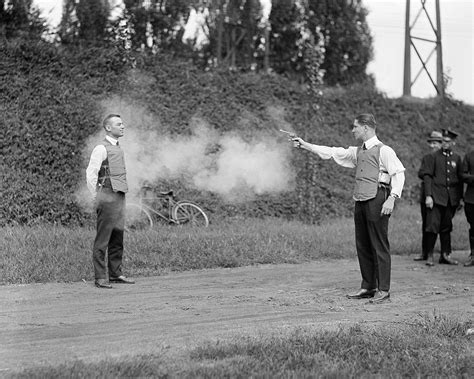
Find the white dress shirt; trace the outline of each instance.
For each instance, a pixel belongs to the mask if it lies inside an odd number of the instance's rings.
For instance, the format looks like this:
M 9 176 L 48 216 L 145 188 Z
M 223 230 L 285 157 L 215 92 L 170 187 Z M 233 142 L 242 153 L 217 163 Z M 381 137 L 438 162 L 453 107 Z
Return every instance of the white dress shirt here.
M 388 146 L 384 145 L 380 148 L 379 166 L 381 170 L 387 171 L 390 177 L 391 193 L 399 197 L 400 197 L 403 189 L 405 178 L 404 173 L 405 169 L 403 165 L 396 155 L 393 149 Z M 308 144 L 307 148 L 318 155 L 323 159 L 332 159 L 338 164 L 344 167 L 355 168 L 357 164 L 357 146 L 351 146 L 347 148 L 322 146 L 320 145 Z M 369 149 L 376 145 L 381 143 L 376 136 L 374 136 L 366 141 L 365 142 L 366 149 Z
M 105 147 L 103 144 L 99 144 L 92 151 L 90 159 L 89 164 L 86 170 L 86 176 L 87 186 L 91 194 L 93 199 L 95 199 L 97 193 L 97 189 L 98 175 L 100 169 L 103 161 L 107 158 L 107 152 Z M 109 136 L 104 137 L 113 145 L 117 145 L 118 140 L 113 138 Z

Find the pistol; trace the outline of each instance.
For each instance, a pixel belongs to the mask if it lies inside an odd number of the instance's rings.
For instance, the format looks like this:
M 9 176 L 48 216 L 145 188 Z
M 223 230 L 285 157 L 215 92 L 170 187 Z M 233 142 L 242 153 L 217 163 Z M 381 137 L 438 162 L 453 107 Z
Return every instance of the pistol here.
M 288 134 L 290 138 L 295 138 L 298 136 L 295 133 L 283 130 L 284 129 L 279 129 L 279 131 L 283 133 Z
M 299 138 L 295 133 L 283 130 L 284 129 L 280 129 L 280 132 L 287 134 L 288 134 L 289 137 L 289 141 L 292 141 L 295 148 L 299 148 L 301 147 L 301 143 L 298 141 L 293 140 L 296 138 Z

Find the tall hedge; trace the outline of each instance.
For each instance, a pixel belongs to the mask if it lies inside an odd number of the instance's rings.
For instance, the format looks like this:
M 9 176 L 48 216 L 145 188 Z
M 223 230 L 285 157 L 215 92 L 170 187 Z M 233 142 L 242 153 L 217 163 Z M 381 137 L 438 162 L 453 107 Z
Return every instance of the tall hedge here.
M 2 152 L 1 169 L 0 224 L 45 222 L 75 225 L 90 222 L 90 217 L 76 202 L 74 194 L 84 181 L 85 162 L 81 154 L 89 137 L 97 132 L 103 112 L 101 101 L 117 96 L 138 105 L 159 121 L 159 128 L 175 135 L 188 134 L 194 117 L 198 116 L 221 133 L 232 131 L 248 139 L 262 132 L 278 134 L 278 123 L 268 112 L 269 106 L 283 109 L 284 122 L 310 141 L 323 144 L 347 146 L 354 143 L 348 127 L 357 113 L 373 111 L 378 121 L 380 138 L 396 150 L 407 169 L 407 182 L 403 198 L 416 200 L 418 181 L 416 174 L 421 157 L 426 151 L 425 136 L 434 128 L 449 127 L 461 133 L 457 149 L 464 152 L 473 141 L 466 139 L 474 122 L 474 109 L 456 101 L 417 101 L 387 98 L 370 87 L 326 88 L 320 102 L 321 108 L 315 112 L 304 88 L 279 76 L 253 73 L 202 72 L 190 63 L 168 55 L 139 56 L 133 69 L 119 50 L 88 49 L 72 52 L 47 45 L 3 41 L 0 47 L 3 54 L 0 70 L 0 88 L 2 109 L 0 146 Z M 306 152 L 294 150 L 292 164 L 296 173 L 296 187 L 294 191 L 274 195 L 258 196 L 247 202 L 229 203 L 214 194 L 187 187 L 178 187 L 180 193 L 201 203 L 212 215 L 211 219 L 230 216 L 277 216 L 315 222 L 339 215 L 349 215 L 352 207 L 351 195 L 353 172 L 328 161 L 322 161 Z
M 97 106 L 98 101 L 116 88 L 117 81 L 124 66 L 120 52 L 115 50 L 86 49 L 73 52 L 59 49 L 47 43 L 15 40 L 7 43 L 2 41 L 2 65 L 0 71 L 0 92 L 2 96 L 2 116 L 0 120 L 2 160 L 0 164 L 2 172 L 0 218 L 0 224 L 12 223 L 27 224 L 33 222 L 44 221 L 65 224 L 82 222 L 84 217 L 72 196 L 78 184 L 78 180 L 84 176 L 81 155 L 81 150 L 88 136 L 97 130 L 97 121 L 101 114 Z

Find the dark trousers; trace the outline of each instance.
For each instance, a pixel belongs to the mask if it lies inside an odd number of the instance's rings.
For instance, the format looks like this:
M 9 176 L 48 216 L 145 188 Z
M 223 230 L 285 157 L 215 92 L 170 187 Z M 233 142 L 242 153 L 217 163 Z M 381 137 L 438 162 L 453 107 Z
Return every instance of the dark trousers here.
M 428 237 L 427 236 L 426 230 L 426 226 L 427 208 L 424 202 L 420 202 L 420 207 L 422 219 L 422 258 L 426 260 L 428 255 L 427 244 Z
M 442 206 L 435 203 L 432 209 L 427 209 L 426 225 L 425 228 L 426 250 L 428 255 L 432 255 L 436 242 L 438 232 L 440 237 L 441 253 L 442 254 L 450 255 L 452 250 L 451 245 L 452 220 L 455 214 L 455 208 L 449 202 L 447 206 Z
M 95 279 L 106 279 L 106 265 L 105 258 L 108 257 L 107 264 L 109 277 L 117 277 L 122 275 L 123 238 L 124 234 L 124 219 L 125 197 L 124 193 L 120 192 L 115 193 L 110 190 L 105 189 L 97 195 L 97 222 L 96 235 L 93 247 L 93 260 Z
M 465 203 L 464 208 L 465 213 L 467 221 L 468 222 L 470 227 L 469 232 L 469 240 L 470 244 L 471 256 L 474 256 L 474 203 Z
M 362 279 L 361 289 L 378 289 L 384 291 L 389 291 L 390 287 L 391 266 L 390 247 L 388 239 L 388 229 L 389 215 L 381 215 L 382 206 L 388 195 L 388 189 L 380 187 L 375 198 L 367 201 L 356 201 L 355 206 L 354 214 L 356 246 Z

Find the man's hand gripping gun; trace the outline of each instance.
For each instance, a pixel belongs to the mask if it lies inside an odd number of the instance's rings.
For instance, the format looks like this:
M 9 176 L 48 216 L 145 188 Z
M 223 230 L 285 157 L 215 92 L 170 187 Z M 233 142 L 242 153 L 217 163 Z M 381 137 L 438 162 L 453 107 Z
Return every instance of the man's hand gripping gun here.
M 288 135 L 289 137 L 289 141 L 292 141 L 295 148 L 300 148 L 301 146 L 300 138 L 294 133 L 280 129 L 279 131 Z

